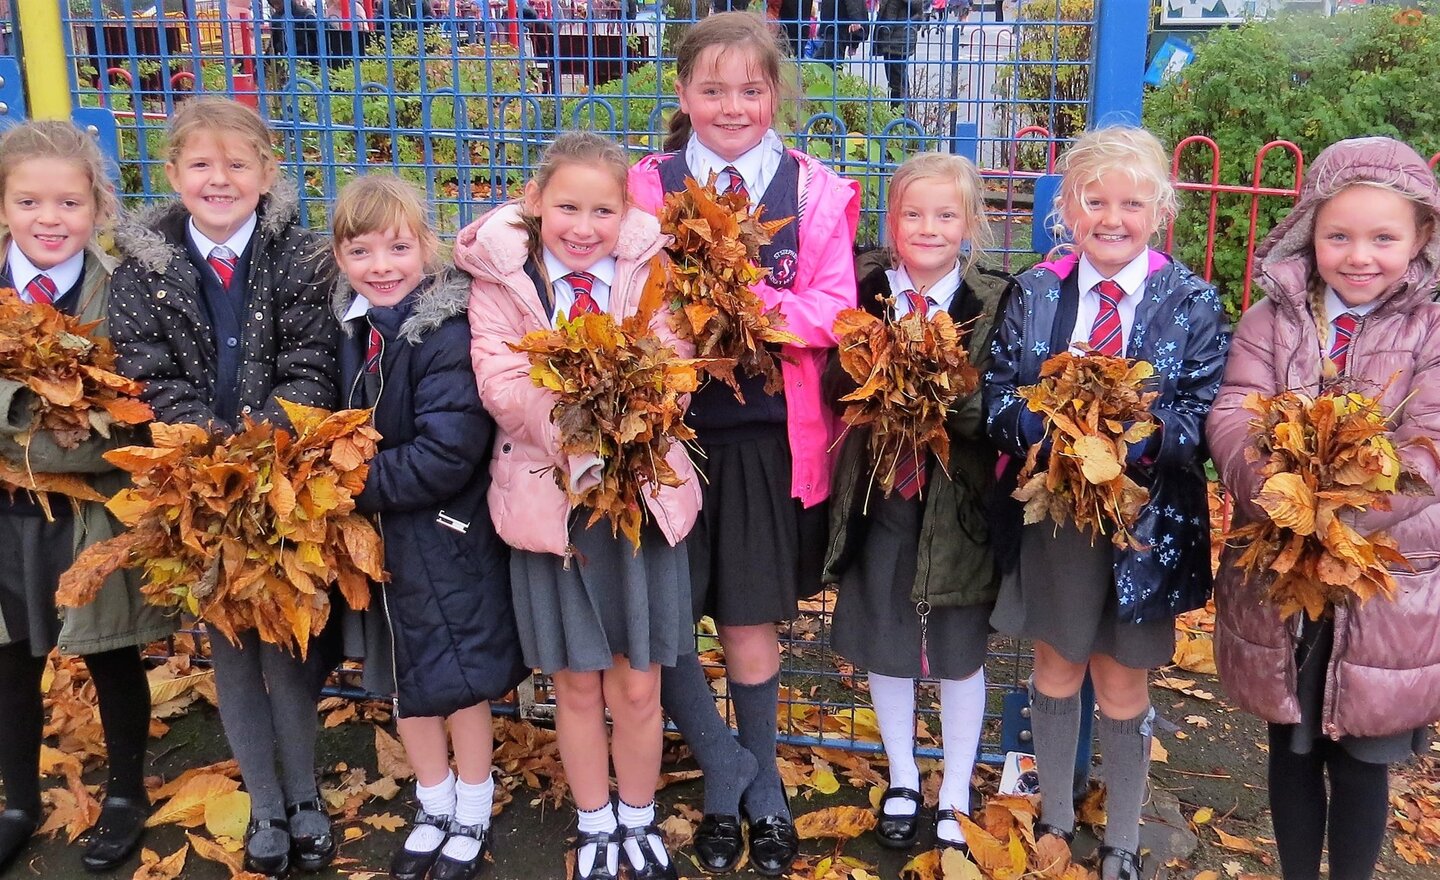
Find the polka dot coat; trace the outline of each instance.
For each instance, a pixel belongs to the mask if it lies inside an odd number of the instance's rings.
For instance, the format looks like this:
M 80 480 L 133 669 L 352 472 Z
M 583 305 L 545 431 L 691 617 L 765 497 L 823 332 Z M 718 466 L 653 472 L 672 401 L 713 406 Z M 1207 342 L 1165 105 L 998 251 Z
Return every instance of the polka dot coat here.
M 146 383 L 143 397 L 163 423 L 220 424 L 214 412 L 218 358 L 216 335 L 203 302 L 199 273 L 185 251 L 188 211 L 177 201 L 150 209 L 119 224 L 115 241 L 125 260 L 113 275 L 109 305 L 110 332 L 117 349 L 120 373 Z M 335 266 L 325 242 L 298 223 L 298 201 L 293 186 L 283 179 L 260 203 L 249 272 L 238 386 L 240 415 L 286 423 L 275 398 L 332 409 L 338 401 L 338 327 L 326 308 Z

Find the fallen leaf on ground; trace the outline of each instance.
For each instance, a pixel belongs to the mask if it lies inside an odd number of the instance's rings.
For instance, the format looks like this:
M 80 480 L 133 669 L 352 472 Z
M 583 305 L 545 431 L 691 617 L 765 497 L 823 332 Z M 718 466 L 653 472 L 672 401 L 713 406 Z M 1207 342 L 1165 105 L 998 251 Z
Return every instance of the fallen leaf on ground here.
M 852 839 L 872 829 L 876 823 L 876 814 L 866 807 L 844 805 L 826 808 L 801 815 L 794 820 L 798 837 L 803 840 L 825 838 Z
M 132 876 L 132 880 L 173 880 L 180 875 L 184 868 L 185 860 L 190 847 L 187 843 L 174 853 L 163 858 L 148 848 L 142 850 L 140 865 Z

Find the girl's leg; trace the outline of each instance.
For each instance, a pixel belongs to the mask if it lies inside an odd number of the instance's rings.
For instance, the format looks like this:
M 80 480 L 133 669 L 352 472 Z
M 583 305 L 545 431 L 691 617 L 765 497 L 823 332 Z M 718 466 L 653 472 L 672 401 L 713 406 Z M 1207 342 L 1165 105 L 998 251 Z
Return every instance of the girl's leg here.
M 788 821 L 790 816 L 777 766 L 776 753 L 779 659 L 778 637 L 773 623 L 744 626 L 719 626 L 719 635 L 725 654 L 731 696 L 735 711 L 739 741 L 752 755 L 759 765 L 756 778 L 742 796 L 745 809 L 752 819 L 778 815 Z
M 661 701 L 666 714 L 673 720 L 704 773 L 704 814 L 738 818 L 741 795 L 754 779 L 758 770 L 756 759 L 740 745 L 717 709 L 714 697 L 697 656 L 693 651 L 684 651 L 677 657 L 675 666 L 661 669 Z
M 46 658 L 30 656 L 30 644 L 27 640 L 0 646 L 0 717 L 6 722 L 0 725 L 0 779 L 4 782 L 6 812 L 0 819 L 0 873 L 4 872 L 24 847 L 38 825 L 41 815 L 39 776 L 39 759 L 43 727 L 43 697 L 40 690 Z
M 458 711 L 450 716 L 451 737 L 455 745 L 459 779 L 455 786 L 456 794 L 455 822 L 461 826 L 489 829 L 494 796 L 494 782 L 491 772 L 491 758 L 493 746 L 493 729 L 488 701 Z M 444 856 L 462 862 L 473 860 L 481 851 L 481 840 L 473 836 L 452 835 L 443 849 Z
M 964 680 L 944 680 L 940 681 L 944 764 L 944 774 L 939 796 L 939 809 L 949 809 L 968 814 L 970 810 L 970 782 L 978 751 L 985 706 L 985 677 L 983 667 Z M 948 819 L 937 824 L 936 834 L 940 840 L 955 843 L 961 842 L 965 839 L 958 823 Z
M 614 731 L 612 748 L 619 793 L 619 822 L 627 829 L 644 829 L 654 823 L 654 795 L 658 781 L 662 744 L 662 722 L 659 699 L 660 667 L 656 663 L 643 670 L 634 669 L 624 656 L 615 656 L 611 669 L 603 674 L 603 687 L 606 703 L 610 709 Z M 647 863 L 638 840 L 626 839 L 624 846 L 631 867 L 642 868 Z M 657 835 L 648 835 L 650 848 L 663 865 L 669 862 L 662 840 Z
M 1368 880 L 1372 877 L 1384 838 L 1389 814 L 1388 793 L 1388 765 L 1365 762 L 1353 757 L 1339 743 L 1327 743 L 1326 763 L 1331 789 L 1328 848 L 1329 880 Z
M 604 711 L 605 707 L 601 673 L 560 670 L 552 675 L 556 692 L 556 719 L 557 743 L 568 781 L 579 812 L 578 829 L 582 835 L 615 832 L 618 823 L 609 799 L 608 739 Z M 619 845 L 611 841 L 602 855 L 594 843 L 583 844 L 577 852 L 576 873 L 582 877 L 589 876 L 596 859 L 603 856 L 612 875 L 618 872 Z
M 1031 720 L 1042 801 L 1041 822 L 1066 835 L 1074 831 L 1073 773 L 1080 726 L 1080 702 L 1078 694 L 1084 679 L 1086 663 L 1072 664 L 1047 644 L 1037 641 L 1034 645 L 1034 669 L 1031 698 Z
M 1146 799 L 1153 714 L 1148 695 L 1148 670 L 1128 667 L 1105 655 L 1093 655 L 1089 661 L 1100 711 L 1097 727 L 1099 743 L 1103 758 L 1106 789 L 1106 815 L 1105 846 L 1139 855 L 1140 812 Z M 1101 880 L 1113 880 L 1121 866 L 1111 857 L 1101 863 Z
M 320 650 L 313 650 L 304 661 L 276 645 L 264 644 L 259 649 L 278 746 L 281 780 L 289 815 L 289 829 L 299 865 L 306 870 L 318 870 L 332 860 L 337 846 L 327 813 L 319 798 L 316 780 L 316 740 L 319 728 L 315 682 L 319 679 Z
M 255 629 L 239 633 L 239 645 L 234 644 L 217 631 L 212 631 L 210 641 L 222 726 L 240 769 L 245 788 L 251 797 L 251 819 L 281 819 L 285 818 L 284 801 L 276 765 L 276 733 L 260 657 L 261 642 Z M 284 843 L 288 850 L 288 838 Z
M 1269 724 L 1268 729 L 1268 786 L 1274 831 L 1283 875 L 1288 880 L 1314 880 L 1319 877 L 1321 854 L 1326 828 L 1327 804 L 1323 742 L 1316 741 L 1309 754 L 1297 754 L 1290 749 L 1291 725 Z
M 889 766 L 889 787 L 920 791 L 920 773 L 914 756 L 915 714 L 915 684 L 913 679 L 886 676 L 872 672 L 868 675 L 869 688 Z M 914 815 L 917 806 L 907 798 L 891 797 L 881 805 L 881 813 L 894 816 Z
M 421 808 L 427 816 L 451 818 L 455 811 L 455 778 L 449 770 L 449 743 L 446 735 L 444 719 L 434 716 L 397 717 L 396 726 L 408 759 L 416 774 L 416 795 Z M 411 830 L 403 846 L 403 851 L 422 856 L 433 854 L 445 842 L 446 832 L 440 825 L 419 821 Z M 391 872 L 403 875 L 412 875 L 415 859 L 406 859 L 403 852 L 395 857 L 402 862 L 401 870 Z
M 100 715 L 106 743 L 109 766 L 109 777 L 105 797 L 122 797 L 144 804 L 148 800 L 143 780 L 145 755 L 149 729 L 150 693 L 140 650 L 132 646 L 84 656 L 84 660 L 96 687 Z

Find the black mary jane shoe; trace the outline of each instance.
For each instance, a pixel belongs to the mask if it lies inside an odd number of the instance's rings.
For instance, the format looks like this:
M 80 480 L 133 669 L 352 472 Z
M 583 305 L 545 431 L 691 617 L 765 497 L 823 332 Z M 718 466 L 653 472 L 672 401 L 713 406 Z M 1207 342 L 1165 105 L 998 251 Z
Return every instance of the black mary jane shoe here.
M 952 841 L 941 838 L 937 835 L 936 844 L 942 854 L 948 850 L 955 850 L 968 859 L 971 858 L 971 852 L 966 841 Z M 941 822 L 949 820 L 958 823 L 958 811 L 951 809 L 939 809 L 936 814 L 937 829 Z
M 402 846 L 392 857 L 390 865 L 390 876 L 396 880 L 423 880 L 429 872 L 436 861 L 445 842 L 443 838 L 434 849 L 426 852 L 413 852 Z M 435 816 L 427 813 L 423 808 L 418 808 L 413 822 L 414 826 L 429 825 L 448 835 L 451 819 L 448 815 Z
M 1097 870 L 1100 876 L 1104 877 L 1104 871 L 1107 860 L 1114 858 L 1118 863 L 1116 876 L 1117 880 L 1139 880 L 1142 876 L 1143 859 L 1136 853 L 1120 848 L 1102 845 L 1097 850 L 1099 860 Z
M 798 836 L 792 818 L 776 814 L 749 820 L 748 828 L 750 864 L 755 871 L 766 876 L 779 876 L 789 871 L 798 854 L 799 846 Z
M 109 872 L 124 864 L 137 848 L 145 832 L 145 824 L 150 814 L 150 804 L 146 800 L 117 796 L 111 796 L 104 799 L 98 819 L 88 832 L 88 842 L 82 857 L 83 868 L 91 872 Z
M 643 864 L 639 866 L 629 864 L 629 873 L 631 880 L 677 880 L 678 876 L 673 858 L 662 864 L 650 841 L 651 834 L 661 840 L 663 849 L 663 833 L 654 823 L 646 826 L 631 828 L 623 828 L 621 858 L 628 860 L 628 853 L 624 847 L 624 840 L 635 840 L 643 860 Z
M 480 874 L 486 862 L 486 855 L 490 848 L 490 838 L 488 826 L 476 825 L 459 825 L 452 822 L 450 829 L 450 837 L 466 837 L 479 842 L 479 847 L 475 855 L 467 860 L 454 859 L 442 852 L 436 860 L 429 874 L 430 880 L 470 880 Z
M 620 834 L 618 830 L 613 832 L 579 833 L 573 847 L 575 856 L 570 869 L 569 880 L 618 880 L 619 872 L 611 873 L 608 864 L 608 846 L 620 843 Z M 579 868 L 579 852 L 588 844 L 596 845 L 596 853 L 589 872 L 582 875 Z M 625 858 L 621 853 L 621 859 Z
M 312 873 L 318 872 L 330 865 L 337 851 L 337 842 L 324 806 L 317 798 L 288 805 L 286 809 L 292 831 L 292 851 L 296 866 L 304 871 Z M 308 812 L 317 813 L 324 821 L 324 830 L 320 833 L 299 835 L 294 833 L 294 821 L 299 814 Z
M 900 787 L 889 787 L 881 795 L 874 832 L 877 842 L 883 847 L 899 850 L 908 849 L 914 845 L 919 836 L 920 812 L 923 802 L 920 792 L 910 788 Z M 914 803 L 915 811 L 909 815 L 899 814 L 889 814 L 884 811 L 886 803 L 892 798 L 898 798 Z
M 0 874 L 4 874 L 25 848 L 27 843 L 34 834 L 39 824 L 38 817 L 28 811 L 20 809 L 7 809 L 0 813 Z
M 267 829 L 277 829 L 283 832 L 289 841 L 289 825 L 285 819 L 271 818 L 251 819 L 246 831 L 243 865 L 245 871 L 275 877 L 284 876 L 290 869 L 290 847 L 284 848 L 281 852 L 270 855 L 256 855 L 250 848 L 251 841 L 257 832 Z
M 698 864 L 702 871 L 712 874 L 725 874 L 735 870 L 745 853 L 745 846 L 742 827 L 739 817 L 719 814 L 705 814 L 692 839 L 692 848 L 698 858 Z

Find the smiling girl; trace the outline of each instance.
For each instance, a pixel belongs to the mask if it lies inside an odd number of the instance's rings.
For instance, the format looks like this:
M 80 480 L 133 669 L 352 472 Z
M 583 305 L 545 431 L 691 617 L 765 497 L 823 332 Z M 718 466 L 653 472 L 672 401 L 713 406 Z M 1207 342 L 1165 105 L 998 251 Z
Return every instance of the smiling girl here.
M 617 878 L 621 849 L 634 880 L 676 877 L 676 872 L 654 819 L 661 750 L 660 671 L 690 649 L 690 577 L 684 540 L 697 518 L 700 500 L 697 476 L 683 448 L 676 443 L 667 459 L 682 482 L 643 492 L 648 513 L 637 552 L 604 521 L 586 528 L 589 510 L 573 509 L 551 471 L 564 466 L 574 491 L 582 491 L 599 478 L 602 461 L 562 456 L 559 430 L 550 419 L 557 395 L 531 382 L 528 356 L 509 349 L 527 333 L 601 311 L 619 320 L 637 311 L 651 263 L 665 241 L 653 216 L 630 206 L 625 187 L 626 156 L 620 145 L 592 133 L 561 134 L 547 151 L 521 202 L 506 204 L 461 230 L 455 261 L 475 278 L 470 300 L 473 363 L 481 398 L 500 429 L 491 466 L 490 511 L 499 535 L 514 548 L 511 563 L 515 608 L 526 662 L 552 676 L 556 693 L 558 745 L 580 816 L 572 878 Z M 691 350 L 672 335 L 665 310 L 658 310 L 651 329 L 682 358 Z M 618 816 L 610 801 L 608 759 L 612 758 L 619 791 Z M 613 722 L 613 745 L 607 743 L 606 710 Z
M 694 395 L 687 419 L 697 432 L 705 495 L 702 517 L 690 542 L 695 619 L 710 615 L 718 625 L 739 735 L 738 746 L 717 711 L 702 669 L 690 649 L 663 679 L 664 706 L 694 752 L 706 776 L 705 814 L 694 841 L 702 866 L 713 873 L 733 870 L 744 854 L 740 817 L 749 818 L 749 862 L 764 875 L 785 873 L 797 853 L 798 841 L 776 763 L 779 656 L 777 624 L 796 617 L 799 598 L 818 592 L 823 561 L 835 420 L 821 393 L 820 378 L 835 340 L 831 329 L 837 314 L 855 303 L 853 250 L 860 206 L 859 187 L 803 152 L 787 149 L 773 127 L 786 76 L 794 76 L 773 33 L 760 17 L 742 11 L 709 16 L 689 30 L 677 51 L 677 92 L 680 108 L 672 117 L 665 153 L 645 157 L 630 170 L 629 189 L 640 208 L 658 211 L 666 194 L 683 190 L 688 177 L 705 183 L 713 172 L 722 191 L 741 192 L 770 219 L 793 218 L 760 252 L 761 262 L 771 273 L 752 288 L 766 306 L 780 309 L 786 330 L 803 340 L 782 350 L 783 391 L 767 395 L 763 376 L 740 378 L 744 404 L 724 383 L 710 382 Z

